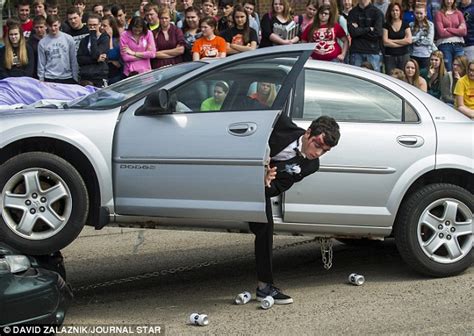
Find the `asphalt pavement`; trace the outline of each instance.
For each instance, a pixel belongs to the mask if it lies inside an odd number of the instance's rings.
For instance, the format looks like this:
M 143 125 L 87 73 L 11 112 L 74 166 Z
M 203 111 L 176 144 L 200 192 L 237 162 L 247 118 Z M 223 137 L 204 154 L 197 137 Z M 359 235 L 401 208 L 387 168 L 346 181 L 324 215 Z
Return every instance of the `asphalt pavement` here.
M 66 317 L 65 325 L 97 325 L 120 326 L 132 324 L 162 326 L 165 335 L 473 335 L 474 325 L 473 313 L 474 271 L 473 266 L 459 276 L 441 279 L 423 277 L 412 271 L 401 259 L 392 240 L 361 247 L 354 247 L 338 243 L 334 246 L 333 266 L 329 271 L 323 268 L 319 246 L 311 237 L 275 236 L 274 267 L 276 284 L 295 299 L 293 304 L 262 310 L 254 299 L 245 305 L 234 305 L 233 298 L 239 293 L 248 289 L 254 296 L 256 287 L 253 251 L 253 234 L 140 229 L 112 228 L 107 227 L 99 232 L 87 227 L 75 242 L 63 251 L 65 258 L 68 280 L 75 290 L 75 300 Z M 192 312 L 208 314 L 209 326 L 195 326 L 185 323 Z M 366 281 L 361 287 L 348 284 L 348 275 L 354 272 L 364 275 Z

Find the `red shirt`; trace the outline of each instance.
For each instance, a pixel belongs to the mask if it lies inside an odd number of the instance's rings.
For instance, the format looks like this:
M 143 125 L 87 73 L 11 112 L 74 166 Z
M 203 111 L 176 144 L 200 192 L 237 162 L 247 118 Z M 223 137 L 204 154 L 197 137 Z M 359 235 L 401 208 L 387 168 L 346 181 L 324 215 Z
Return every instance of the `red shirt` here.
M 24 23 L 21 24 L 21 27 L 23 31 L 23 34 L 26 39 L 28 39 L 33 29 L 33 21 L 30 19 L 28 19 L 28 21 Z M 6 25 L 4 25 L 3 28 L 3 33 L 4 39 L 8 38 L 8 30 Z
M 338 38 L 342 38 L 346 35 L 342 27 L 336 22 L 333 27 L 328 29 L 326 25 L 321 25 L 320 29 L 315 29 L 311 37 L 308 36 L 311 29 L 311 25 L 308 25 L 302 35 L 302 40 L 310 42 L 315 42 L 316 46 L 311 56 L 313 59 L 322 60 L 332 60 L 336 58 L 342 51 L 342 50 L 337 41 Z

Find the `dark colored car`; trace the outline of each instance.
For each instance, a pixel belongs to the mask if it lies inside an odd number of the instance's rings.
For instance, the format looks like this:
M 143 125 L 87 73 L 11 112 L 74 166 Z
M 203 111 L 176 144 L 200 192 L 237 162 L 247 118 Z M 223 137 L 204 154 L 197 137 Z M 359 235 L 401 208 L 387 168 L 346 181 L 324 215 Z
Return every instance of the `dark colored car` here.
M 49 255 L 33 257 L 21 254 L 4 244 L 0 244 L 0 326 L 23 324 L 50 325 L 62 325 L 65 315 L 73 296 L 70 286 L 66 282 L 64 265 L 61 253 L 57 252 Z

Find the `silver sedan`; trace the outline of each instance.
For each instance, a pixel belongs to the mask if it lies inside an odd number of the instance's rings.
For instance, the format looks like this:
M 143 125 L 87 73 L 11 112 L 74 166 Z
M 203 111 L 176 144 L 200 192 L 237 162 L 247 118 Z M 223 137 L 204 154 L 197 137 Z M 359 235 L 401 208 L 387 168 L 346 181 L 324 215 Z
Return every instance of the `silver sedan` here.
M 265 222 L 263 174 L 268 154 L 267 144 L 274 124 L 281 113 L 286 114 L 305 129 L 314 118 L 324 114 L 334 117 L 340 124 L 342 137 L 338 146 L 322 158 L 320 171 L 299 183 L 279 198 L 272 199 L 277 231 L 343 239 L 381 239 L 394 236 L 403 259 L 419 272 L 433 276 L 448 276 L 460 273 L 472 264 L 474 193 L 473 121 L 434 98 L 405 83 L 376 72 L 341 64 L 308 60 L 313 44 L 262 49 L 214 61 L 185 63 L 133 77 L 63 106 L 1 112 L 0 117 L 0 239 L 26 253 L 44 254 L 63 248 L 75 239 L 86 223 L 99 229 L 110 223 L 149 225 L 153 227 L 197 228 L 230 230 L 246 228 L 245 222 Z

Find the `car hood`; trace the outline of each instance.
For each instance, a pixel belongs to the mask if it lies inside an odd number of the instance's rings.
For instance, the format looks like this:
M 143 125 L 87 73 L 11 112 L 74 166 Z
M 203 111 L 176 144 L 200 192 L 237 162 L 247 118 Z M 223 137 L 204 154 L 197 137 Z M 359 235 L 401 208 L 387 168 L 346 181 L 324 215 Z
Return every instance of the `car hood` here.
M 47 116 L 54 115 L 69 115 L 79 113 L 88 113 L 93 112 L 96 114 L 102 112 L 104 110 L 93 110 L 95 111 L 87 110 L 70 109 L 56 108 L 23 108 L 19 109 L 4 110 L 0 111 L 0 119 L 4 119 L 21 118 L 26 116 L 39 115 L 43 115 Z

